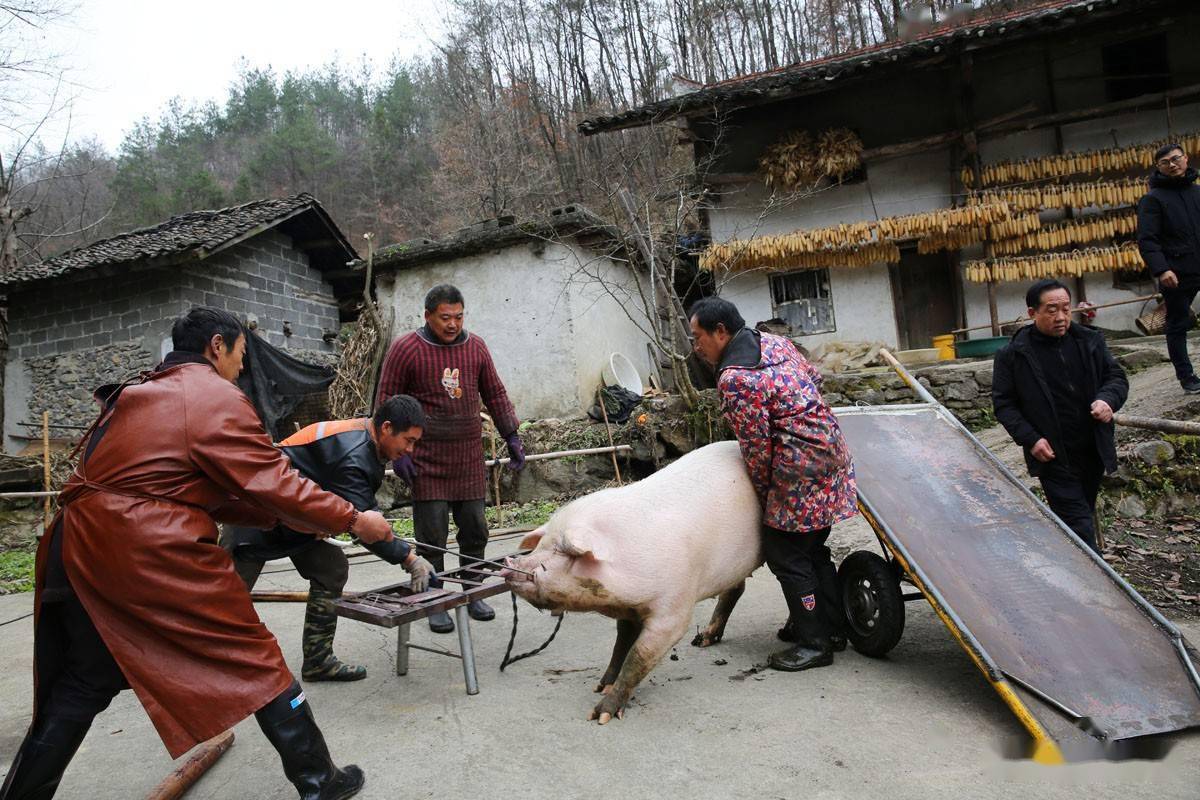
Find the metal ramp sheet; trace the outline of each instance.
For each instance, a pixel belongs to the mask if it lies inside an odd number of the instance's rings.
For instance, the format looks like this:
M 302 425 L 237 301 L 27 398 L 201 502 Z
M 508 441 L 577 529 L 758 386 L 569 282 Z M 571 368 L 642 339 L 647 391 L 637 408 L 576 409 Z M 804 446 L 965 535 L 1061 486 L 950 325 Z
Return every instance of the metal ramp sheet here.
M 1110 740 L 1167 732 L 1200 725 L 1200 704 L 1195 671 L 1177 631 L 1097 558 L 943 408 L 927 405 L 836 409 L 839 421 L 853 453 L 861 501 L 902 554 L 909 568 L 937 592 L 943 604 L 997 669 L 1068 717 L 1086 718 Z

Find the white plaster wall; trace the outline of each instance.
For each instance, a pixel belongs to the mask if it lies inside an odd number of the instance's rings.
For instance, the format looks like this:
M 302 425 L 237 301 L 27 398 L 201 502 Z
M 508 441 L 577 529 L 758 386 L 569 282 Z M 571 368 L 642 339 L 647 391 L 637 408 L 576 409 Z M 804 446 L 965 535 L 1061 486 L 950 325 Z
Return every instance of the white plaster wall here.
M 939 150 L 867 164 L 867 181 L 843 186 L 835 186 L 762 213 L 771 197 L 760 183 L 725 193 L 710 215 L 714 241 L 781 234 L 797 230 L 927 211 L 947 206 L 951 195 L 951 162 L 948 150 Z M 825 341 L 882 341 L 894 347 L 899 339 L 887 265 L 877 264 L 864 268 L 830 268 L 830 287 L 837 329 L 834 333 L 813 335 L 802 339 L 811 348 Z M 735 303 L 749 324 L 773 317 L 767 273 L 759 272 L 718 278 L 721 295 Z
M 380 304 L 394 309 L 393 337 L 424 325 L 423 300 L 429 289 L 440 283 L 454 284 L 465 294 L 465 328 L 484 339 L 519 416 L 523 419 L 566 416 L 579 413 L 597 386 L 600 368 L 595 362 L 599 351 L 626 350 L 645 378 L 645 356 L 639 361 L 634 357 L 646 347 L 637 348 L 627 327 L 616 320 L 621 311 L 598 299 L 585 300 L 584 283 L 575 274 L 589 256 L 587 250 L 556 243 L 537 243 L 381 274 L 376 282 Z
M 645 387 L 652 365 L 646 348 L 652 328 L 639 295 L 636 276 L 628 266 L 578 246 L 556 247 L 546 253 L 547 260 L 562 258 L 561 268 L 568 282 L 573 322 L 577 388 L 576 395 L 577 410 L 583 410 L 591 406 L 601 379 L 601 373 L 614 352 L 623 354 L 636 368 Z M 643 290 L 649 291 L 648 278 L 642 281 Z

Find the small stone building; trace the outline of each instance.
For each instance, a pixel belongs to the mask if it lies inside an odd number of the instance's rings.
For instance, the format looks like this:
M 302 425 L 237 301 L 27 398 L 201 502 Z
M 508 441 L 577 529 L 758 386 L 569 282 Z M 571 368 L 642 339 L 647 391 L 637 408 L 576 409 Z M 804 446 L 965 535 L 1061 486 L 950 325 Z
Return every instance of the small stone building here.
M 450 283 L 461 289 L 465 299 L 465 328 L 484 339 L 519 416 L 525 419 L 577 415 L 593 403 L 603 369 L 614 351 L 627 357 L 645 383 L 652 368 L 648 348 L 650 323 L 638 300 L 648 290 L 646 279 L 631 267 L 616 231 L 580 205 L 555 209 L 547 218 L 519 222 L 510 217 L 487 220 L 437 240 L 419 239 L 383 248 L 374 258 L 374 281 L 379 306 L 393 314 L 391 338 L 423 326 L 423 297 L 435 284 Z
M 193 306 L 204 305 L 230 310 L 270 343 L 306 361 L 327 363 L 333 359 L 335 339 L 342 321 L 353 317 L 363 278 L 346 267 L 358 254 L 314 197 L 304 194 L 257 201 L 223 209 L 185 213 L 155 226 L 124 233 L 17 270 L 0 281 L 8 300 L 8 344 L 4 376 L 4 451 L 19 452 L 40 435 L 42 411 L 49 411 L 53 425 L 88 426 L 97 411 L 90 394 L 97 385 L 121 380 L 153 367 L 171 347 L 170 331 L 173 321 Z M 71 428 L 55 428 L 52 436 L 70 439 Z

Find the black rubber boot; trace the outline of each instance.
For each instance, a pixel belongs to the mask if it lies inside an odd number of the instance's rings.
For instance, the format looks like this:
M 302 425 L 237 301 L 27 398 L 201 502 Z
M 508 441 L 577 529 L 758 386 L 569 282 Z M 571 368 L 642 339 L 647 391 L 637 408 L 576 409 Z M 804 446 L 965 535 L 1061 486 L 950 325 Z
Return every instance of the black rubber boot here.
M 428 616 L 429 625 L 431 632 L 442 634 L 452 633 L 455 629 L 455 624 L 453 620 L 446 611 L 437 611 Z
M 279 753 L 286 777 L 298 789 L 300 800 L 344 800 L 358 794 L 366 781 L 361 769 L 354 765 L 340 769 L 333 764 L 324 739 L 299 684 L 293 682 L 291 687 L 254 714 L 267 738 Z
M 302 678 L 306 681 L 357 681 L 366 677 L 367 671 L 364 666 L 344 664 L 333 653 L 333 643 L 338 619 L 333 604 L 340 594 L 313 586 L 309 592 L 302 638 L 303 663 Z
M 38 718 L 35 725 L 26 736 L 17 752 L 0 793 L 0 800 L 49 800 L 56 792 L 64 772 L 86 735 L 91 725 L 91 719 L 85 722 L 51 717 Z
M 833 653 L 828 634 L 815 593 L 801 593 L 790 587 L 784 587 L 784 593 L 790 612 L 790 623 L 797 636 L 796 644 L 792 647 L 772 654 L 767 662 L 772 669 L 792 672 L 831 665 L 833 661 Z M 807 597 L 810 605 L 806 608 L 804 601 Z
M 487 566 L 475 560 L 483 557 L 485 553 L 481 551 L 477 553 L 463 554 L 460 558 L 460 567 L 464 569 L 463 577 L 483 583 L 493 574 Z M 471 619 L 479 621 L 489 621 L 495 619 L 495 613 L 492 607 L 481 599 L 473 599 L 468 604 L 467 612 Z

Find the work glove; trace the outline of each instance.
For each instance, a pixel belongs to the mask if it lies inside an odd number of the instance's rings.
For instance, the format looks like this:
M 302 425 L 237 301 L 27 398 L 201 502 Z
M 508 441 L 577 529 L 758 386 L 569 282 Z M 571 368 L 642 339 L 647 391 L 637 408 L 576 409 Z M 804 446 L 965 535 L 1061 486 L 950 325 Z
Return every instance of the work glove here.
M 429 561 L 420 556 L 415 556 L 412 561 L 402 566 L 411 577 L 410 587 L 415 594 L 426 591 L 429 586 L 430 580 L 434 573 L 432 565 Z
M 508 465 L 509 468 L 515 471 L 519 471 L 523 469 L 526 459 L 524 446 L 516 431 L 514 431 L 505 438 L 508 451 L 511 459 Z
M 415 464 L 410 455 L 406 454 L 393 461 L 392 467 L 396 476 L 405 483 L 412 486 L 414 480 L 418 473 Z

